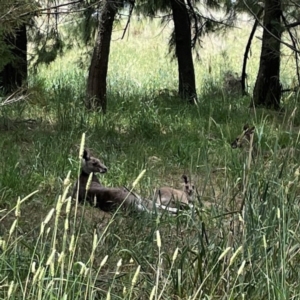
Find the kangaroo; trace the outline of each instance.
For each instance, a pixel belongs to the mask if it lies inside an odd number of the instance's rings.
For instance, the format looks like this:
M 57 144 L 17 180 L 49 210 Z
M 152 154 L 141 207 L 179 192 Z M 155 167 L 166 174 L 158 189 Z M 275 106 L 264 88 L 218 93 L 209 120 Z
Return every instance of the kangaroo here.
M 180 190 L 169 187 L 162 187 L 155 191 L 154 199 L 158 205 L 163 205 L 164 207 L 177 208 L 187 207 L 193 200 L 192 197 L 194 193 L 194 185 L 190 184 L 186 175 L 183 175 L 182 178 L 184 182 L 184 186 L 183 190 Z
M 103 186 L 98 179 L 98 177 L 94 174 L 99 173 L 103 174 L 107 172 L 108 168 L 97 158 L 92 156 L 88 149 L 84 149 L 82 159 L 81 168 L 81 172 L 79 178 L 74 187 L 73 192 L 73 197 L 78 193 L 78 201 L 82 203 L 85 199 L 89 201 L 93 198 L 90 192 L 87 192 L 86 188 L 89 176 L 92 173 L 91 185 L 89 190 L 93 190 Z
M 252 158 L 256 157 L 258 155 L 258 151 L 256 145 L 253 143 L 255 128 L 254 126 L 250 128 L 248 124 L 245 124 L 243 128 L 243 130 L 242 134 L 237 137 L 231 144 L 231 146 L 233 149 L 240 148 L 250 151 L 250 147 L 252 147 Z
M 272 156 L 272 152 L 270 151 L 259 151 L 257 147 L 257 143 L 254 142 L 254 137 L 255 129 L 254 125 L 251 129 L 247 123 L 246 125 L 244 125 L 242 134 L 237 137 L 231 144 L 231 146 L 233 149 L 237 148 L 241 148 L 247 151 L 249 151 L 251 146 L 252 148 L 252 158 L 256 158 L 258 155 L 262 155 L 263 158 L 267 158 Z M 293 147 L 287 147 L 285 148 L 281 148 L 276 151 L 277 157 L 293 156 L 299 151 Z
M 73 192 L 73 199 L 77 195 L 78 202 L 84 202 L 85 200 L 104 211 L 110 211 L 117 208 L 123 203 L 123 207 L 133 209 L 139 211 L 153 211 L 154 208 L 163 209 L 171 213 L 176 213 L 179 211 L 175 208 L 165 206 L 166 201 L 159 204 L 146 199 L 143 199 L 138 195 L 122 187 L 111 188 L 102 186 L 95 173 L 106 173 L 108 169 L 98 158 L 93 157 L 86 148 L 83 153 L 81 172 L 78 180 L 75 185 Z M 93 173 L 90 186 L 89 185 L 88 191 L 86 188 L 89 176 L 92 172 Z M 185 177 L 186 184 L 188 184 L 187 178 Z M 180 193 L 183 194 L 183 191 L 176 191 Z
M 235 149 L 236 148 L 243 148 L 247 145 L 250 145 L 251 136 L 253 135 L 255 131 L 255 127 L 254 126 L 250 128 L 248 124 L 244 125 L 242 134 L 237 137 L 231 144 L 231 147 Z
M 99 173 L 103 174 L 107 172 L 108 168 L 97 158 L 92 156 L 89 150 L 84 149 L 82 160 L 81 172 L 79 178 L 74 187 L 73 192 L 73 199 L 77 194 L 77 200 L 81 203 L 87 200 L 88 202 L 105 211 L 108 211 L 120 205 L 125 198 L 124 207 L 135 206 L 139 210 L 146 210 L 141 203 L 141 199 L 139 196 L 135 195 L 124 188 L 109 188 L 103 187 L 98 178 L 95 174 Z M 89 177 L 91 173 L 93 174 L 90 185 L 88 189 L 86 189 Z

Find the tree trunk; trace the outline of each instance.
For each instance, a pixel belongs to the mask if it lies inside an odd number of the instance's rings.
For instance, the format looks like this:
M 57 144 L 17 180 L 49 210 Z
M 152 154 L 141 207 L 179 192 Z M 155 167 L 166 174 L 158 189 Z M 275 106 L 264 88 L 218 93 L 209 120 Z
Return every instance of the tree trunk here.
M 247 95 L 248 93 L 248 91 L 246 91 L 246 79 L 247 75 L 246 73 L 247 61 L 249 57 L 250 47 L 251 49 L 252 40 L 254 36 L 256 30 L 259 23 L 259 19 L 260 19 L 264 10 L 262 7 L 257 14 L 254 24 L 249 37 L 245 50 L 243 63 L 241 81 L 242 89 L 242 93 L 243 95 Z
M 0 85 L 2 85 L 5 93 L 10 93 L 16 89 L 16 88 L 21 86 L 27 79 L 27 39 L 26 24 L 22 24 L 13 37 L 13 35 L 6 36 L 5 42 L 11 49 L 12 57 L 12 61 L 4 66 L 3 70 L 0 73 Z
M 101 10 L 99 23 L 98 28 L 98 33 L 89 70 L 88 80 L 87 85 L 87 94 L 86 105 L 88 109 L 96 110 L 97 109 L 102 108 L 103 113 L 105 113 L 107 104 L 106 91 L 106 81 L 110 48 L 111 37 L 112 33 L 114 19 L 117 11 L 117 7 L 113 0 L 105 0 Z
M 265 13 L 263 22 L 264 26 L 262 42 L 262 46 L 259 69 L 253 93 L 253 104 L 256 105 L 278 110 L 280 107 L 281 87 L 280 82 L 280 42 L 282 31 L 280 16 L 281 16 L 281 0 L 265 0 Z
M 173 18 L 175 30 L 175 44 L 176 54 L 178 62 L 179 84 L 179 95 L 184 99 L 188 100 L 188 102 L 193 103 L 197 96 L 196 93 L 195 75 L 194 70 L 192 55 L 191 42 L 191 27 L 190 20 L 186 6 L 183 0 L 171 0 L 171 5 L 173 14 Z

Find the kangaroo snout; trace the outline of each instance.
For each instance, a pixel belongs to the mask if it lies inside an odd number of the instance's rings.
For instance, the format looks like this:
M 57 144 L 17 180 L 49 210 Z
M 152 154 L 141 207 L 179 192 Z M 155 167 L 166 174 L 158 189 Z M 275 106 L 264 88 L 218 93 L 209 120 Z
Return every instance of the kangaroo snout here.
M 103 174 L 107 172 L 108 170 L 108 168 L 104 165 L 102 165 L 99 169 L 99 173 Z

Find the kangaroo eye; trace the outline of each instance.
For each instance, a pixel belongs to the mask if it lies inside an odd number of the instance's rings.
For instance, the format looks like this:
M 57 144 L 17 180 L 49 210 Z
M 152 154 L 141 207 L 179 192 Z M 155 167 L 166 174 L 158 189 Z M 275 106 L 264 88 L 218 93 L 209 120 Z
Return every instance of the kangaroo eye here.
M 97 162 L 93 162 L 93 166 L 97 166 L 99 164 Z

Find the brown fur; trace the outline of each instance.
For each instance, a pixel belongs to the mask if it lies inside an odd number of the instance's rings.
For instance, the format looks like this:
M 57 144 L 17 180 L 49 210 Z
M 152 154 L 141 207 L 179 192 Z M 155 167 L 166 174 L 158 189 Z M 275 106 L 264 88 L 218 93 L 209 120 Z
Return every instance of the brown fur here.
M 116 209 L 123 203 L 123 208 L 128 208 L 135 209 L 141 211 L 148 210 L 143 206 L 141 198 L 137 195 L 132 193 L 124 188 L 118 187 L 114 188 L 100 187 L 95 188 L 90 188 L 89 193 L 94 199 L 94 205 L 105 211 L 110 211 Z
M 169 187 L 162 187 L 155 191 L 154 200 L 160 205 L 161 205 L 172 208 L 176 208 L 184 206 L 188 206 L 191 201 L 193 203 L 192 198 L 194 191 L 194 186 L 190 184 L 188 180 L 186 175 L 183 175 L 182 178 L 184 181 L 184 186 L 183 190 L 180 190 Z
M 250 128 L 248 124 L 247 124 L 245 125 L 244 125 L 242 134 L 237 137 L 231 144 L 231 147 L 235 149 L 236 148 L 241 148 L 245 147 L 245 146 L 250 144 L 251 137 L 254 133 L 255 132 L 255 128 L 254 126 Z
M 245 124 L 243 128 L 243 130 L 242 134 L 237 137 L 231 144 L 231 146 L 233 149 L 240 148 L 248 152 L 249 152 L 251 147 L 252 147 L 251 151 L 253 160 L 258 154 L 258 150 L 255 144 L 253 143 L 254 139 L 255 128 L 254 126 L 250 128 L 248 124 Z

